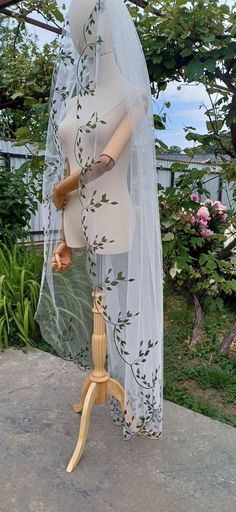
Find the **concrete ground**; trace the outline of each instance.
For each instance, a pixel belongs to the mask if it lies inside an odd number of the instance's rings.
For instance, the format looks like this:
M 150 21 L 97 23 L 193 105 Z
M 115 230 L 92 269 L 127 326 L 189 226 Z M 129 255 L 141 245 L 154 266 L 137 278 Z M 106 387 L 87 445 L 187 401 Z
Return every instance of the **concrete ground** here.
M 70 474 L 66 472 L 66 467 L 73 452 L 78 435 L 80 416 L 72 411 L 71 405 L 79 401 L 80 392 L 85 375 L 74 364 L 35 349 L 26 354 L 21 351 L 10 349 L 0 354 L 0 512 L 184 512 L 236 512 L 236 429 L 167 401 L 164 404 L 164 425 L 162 439 L 155 440 L 139 437 L 129 441 L 123 441 L 121 427 L 114 425 L 109 415 L 109 406 L 96 406 L 93 410 L 86 448 L 83 457 L 75 470 Z

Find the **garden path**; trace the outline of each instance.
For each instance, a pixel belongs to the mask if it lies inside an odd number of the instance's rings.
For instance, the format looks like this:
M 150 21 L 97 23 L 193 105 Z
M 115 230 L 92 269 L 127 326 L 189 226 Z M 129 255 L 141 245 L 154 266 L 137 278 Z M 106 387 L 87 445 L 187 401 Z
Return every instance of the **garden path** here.
M 78 401 L 85 374 L 72 363 L 33 348 L 26 354 L 21 351 L 10 349 L 0 354 L 0 473 L 1 477 L 0 496 L 0 512 L 97 512 L 236 512 L 236 432 L 234 428 L 167 401 L 164 402 L 164 425 L 162 438 L 158 440 L 145 439 L 139 436 L 131 441 L 123 441 L 121 428 L 113 423 L 109 416 L 109 407 L 102 405 L 94 407 L 87 443 L 83 457 L 75 470 L 70 474 L 66 472 L 66 467 L 74 449 L 78 434 L 79 418 L 70 406 Z

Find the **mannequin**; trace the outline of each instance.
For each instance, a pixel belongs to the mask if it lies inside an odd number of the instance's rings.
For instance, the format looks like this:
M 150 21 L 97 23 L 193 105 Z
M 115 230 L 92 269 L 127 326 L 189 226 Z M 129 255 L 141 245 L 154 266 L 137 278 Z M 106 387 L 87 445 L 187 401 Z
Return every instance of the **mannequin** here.
M 122 425 L 124 439 L 129 439 L 138 434 L 157 439 L 162 433 L 162 324 L 162 260 L 160 227 L 158 207 L 152 102 L 148 72 L 140 43 L 134 25 L 123 0 L 72 0 L 64 26 L 58 59 L 56 63 L 52 81 L 49 124 L 45 157 L 44 185 L 43 189 L 44 207 L 45 256 L 39 303 L 36 316 L 44 339 L 52 345 L 60 356 L 73 361 L 84 368 L 91 369 L 91 335 L 92 339 L 92 356 L 95 341 L 100 355 L 94 365 L 90 380 L 85 383 L 80 404 L 75 407 L 76 412 L 82 411 L 81 425 L 87 425 L 82 402 L 89 414 L 92 400 L 102 404 L 108 395 L 116 398 L 121 405 L 120 412 L 115 401 L 111 403 L 112 419 Z M 107 373 L 104 369 L 106 340 L 108 345 Z M 93 326 L 89 298 L 93 292 Z M 96 385 L 104 384 L 97 396 Z M 86 397 L 89 391 L 91 402 Z
M 88 238 L 93 241 L 96 233 L 100 238 L 105 231 L 108 240 L 115 240 L 112 245 L 108 243 L 103 245 L 102 254 L 117 254 L 128 251 L 135 223 L 135 216 L 127 185 L 127 176 L 130 158 L 130 150 L 129 143 L 133 128 L 139 124 L 145 113 L 145 91 L 134 89 L 132 93 L 134 98 L 134 111 L 132 121 L 127 114 L 122 89 L 122 79 L 112 51 L 110 28 L 106 27 L 106 44 L 102 47 L 96 90 L 92 97 L 82 97 L 80 125 L 85 125 L 91 119 L 93 112 L 97 112 L 99 118 L 103 119 L 106 124 L 102 124 L 96 128 L 98 160 L 89 172 L 86 184 L 88 196 L 93 192 L 95 186 L 97 191 L 95 199 L 101 197 L 104 192 L 118 203 L 116 208 L 112 205 L 107 205 L 106 209 L 99 209 L 96 213 L 96 227 L 92 222 L 88 229 Z M 69 176 L 54 188 L 54 195 L 53 200 L 56 207 L 64 209 L 64 219 L 62 233 L 63 242 L 56 247 L 52 264 L 54 269 L 61 271 L 65 270 L 71 264 L 72 252 L 69 248 L 82 247 L 86 245 L 79 219 L 81 218 L 81 207 L 78 189 L 80 172 L 74 153 L 74 143 L 77 126 L 76 113 L 77 97 L 75 96 L 68 101 L 66 116 L 59 126 L 58 134 L 68 156 L 67 171 Z M 72 0 L 69 11 L 69 20 L 72 40 L 79 52 L 83 47 L 83 26 L 88 15 L 94 7 L 96 0 Z M 87 137 L 82 142 L 85 160 L 92 151 Z

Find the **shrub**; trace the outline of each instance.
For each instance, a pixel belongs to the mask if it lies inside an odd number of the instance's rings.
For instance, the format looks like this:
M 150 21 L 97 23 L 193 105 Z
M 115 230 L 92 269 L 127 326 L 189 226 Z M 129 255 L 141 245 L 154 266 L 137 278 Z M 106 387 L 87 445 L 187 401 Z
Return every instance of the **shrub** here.
M 5 165 L 0 165 L 0 241 L 8 244 L 13 243 L 25 236 L 29 230 L 29 225 L 31 217 L 31 213 L 34 213 L 37 209 L 38 204 L 34 199 L 35 195 L 31 182 L 26 178 L 24 170 L 10 171 Z
M 37 327 L 34 316 L 37 305 L 40 287 L 39 283 L 42 264 L 42 256 L 36 254 L 34 250 L 29 250 L 18 245 L 8 246 L 0 242 L 0 266 L 1 270 L 0 279 L 0 348 L 7 348 L 11 344 L 21 341 L 26 345 L 33 345 Z
M 203 326 L 203 308 L 207 310 L 223 309 L 223 295 L 230 295 L 236 292 L 236 268 L 230 252 L 223 251 L 226 238 L 225 232 L 230 224 L 235 222 L 235 214 L 232 210 L 228 210 L 220 201 L 214 201 L 209 198 L 209 194 L 203 184 L 207 170 L 200 171 L 195 169 L 180 176 L 174 187 L 170 187 L 161 190 L 160 199 L 161 223 L 163 238 L 164 269 L 166 278 L 169 277 L 178 289 L 192 297 L 196 313 L 196 319 L 192 341 L 192 346 L 196 345 L 200 339 Z M 204 193 L 208 198 L 201 202 L 199 195 Z

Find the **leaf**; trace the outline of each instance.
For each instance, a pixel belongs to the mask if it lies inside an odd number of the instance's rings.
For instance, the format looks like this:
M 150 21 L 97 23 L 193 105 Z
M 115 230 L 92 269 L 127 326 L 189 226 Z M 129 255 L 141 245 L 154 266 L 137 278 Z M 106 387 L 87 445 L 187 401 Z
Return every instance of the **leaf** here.
M 208 261 L 209 257 L 208 254 L 202 253 L 200 256 L 199 260 L 199 264 L 202 266 L 202 265 L 206 265 L 204 264 Z
M 210 269 L 211 270 L 213 270 L 217 268 L 217 263 L 213 260 L 215 259 L 209 258 L 211 259 L 208 259 L 206 263 L 206 267 Z
M 21 138 L 30 137 L 31 133 L 28 127 L 27 126 L 23 126 L 23 127 L 17 129 L 16 132 L 16 136 Z
M 234 279 L 232 280 L 231 280 L 229 284 L 230 284 L 231 291 L 232 289 L 235 293 L 236 291 L 236 280 Z
M 214 41 L 215 39 L 215 35 L 212 33 L 204 35 L 202 37 L 203 42 L 208 43 L 210 43 Z M 206 68 L 208 68 L 207 64 L 206 63 Z
M 108 202 L 107 195 L 106 193 L 102 195 L 102 197 L 101 201 L 107 203 Z
M 181 51 L 181 55 L 182 57 L 186 57 L 190 56 L 193 52 L 193 48 L 191 47 L 186 47 L 188 48 L 183 48 L 185 49 Z M 177 88 L 179 91 L 181 88 L 179 85 L 179 89 Z
M 166 233 L 162 238 L 162 241 L 170 241 L 174 239 L 174 234 L 171 232 Z
M 162 221 L 161 223 L 167 230 L 172 224 L 173 226 L 174 222 L 170 220 L 165 220 L 167 221 Z
M 183 269 L 178 268 L 177 263 L 175 262 L 173 267 L 171 268 L 169 272 L 173 280 L 175 278 L 176 274 L 181 272 Z
M 11 97 L 13 100 L 19 97 L 24 97 L 24 93 L 20 91 L 16 91 Z
M 186 77 L 187 77 L 189 81 L 192 81 L 194 79 L 201 79 L 204 71 L 205 65 L 204 63 L 196 59 L 195 59 L 191 61 L 190 62 L 186 68 Z
M 217 307 L 220 311 L 222 310 L 224 306 L 224 302 L 222 298 L 218 297 L 215 299 L 215 303 Z
M 236 24 L 234 24 L 234 26 L 233 24 L 230 30 L 230 31 L 232 35 L 232 36 L 236 36 Z

